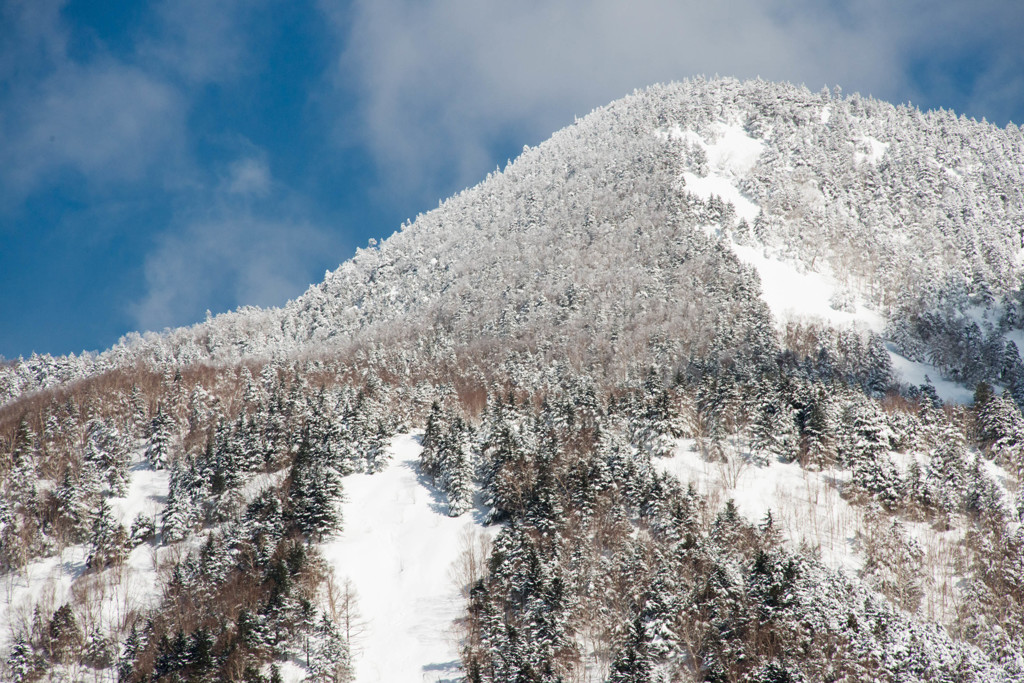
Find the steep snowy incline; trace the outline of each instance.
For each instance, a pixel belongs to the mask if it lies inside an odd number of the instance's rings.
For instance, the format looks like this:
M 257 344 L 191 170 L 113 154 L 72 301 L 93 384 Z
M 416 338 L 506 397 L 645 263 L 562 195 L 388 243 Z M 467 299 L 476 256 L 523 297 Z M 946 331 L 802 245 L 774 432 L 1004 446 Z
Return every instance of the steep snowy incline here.
M 323 545 L 323 553 L 333 568 L 339 586 L 349 579 L 355 591 L 359 625 L 351 643 L 356 683 L 440 681 L 460 678 L 458 647 L 452 629 L 454 620 L 461 616 L 464 605 L 453 567 L 467 539 L 482 529 L 478 510 L 456 518 L 446 516 L 447 504 L 419 471 L 418 457 L 421 450 L 418 435 L 408 434 L 396 437 L 391 443 L 392 459 L 386 471 L 374 475 L 358 474 L 344 478 L 343 531 L 336 540 Z
M 680 140 L 690 147 L 702 150 L 705 162 L 702 176 L 686 170 L 682 174 L 686 192 L 706 201 L 716 197 L 734 207 L 735 213 L 734 224 L 710 224 L 703 227 L 710 234 L 722 237 L 739 260 L 757 270 L 761 286 L 761 296 L 781 330 L 790 322 L 819 322 L 835 328 L 865 329 L 877 334 L 884 334 L 889 320 L 877 311 L 865 305 L 849 285 L 841 285 L 833 274 L 831 265 L 824 260 L 815 267 L 809 267 L 794 260 L 780 258 L 775 249 L 760 243 L 737 243 L 725 228 L 735 230 L 740 219 L 752 224 L 762 212 L 762 207 L 739 188 L 745 178 L 750 176 L 766 147 L 765 140 L 753 138 L 738 122 L 727 123 L 720 121 L 710 127 L 707 139 L 698 133 L 675 126 L 657 134 L 661 140 Z M 926 363 L 913 361 L 900 354 L 892 343 L 887 347 L 895 375 L 903 382 L 915 386 L 931 382 L 942 400 L 969 404 L 973 399 L 973 389 L 941 377 L 941 370 Z M 871 152 L 855 155 L 858 162 L 879 163 L 890 145 L 868 136 L 857 139 Z M 803 194 L 809 205 L 824 206 L 824 197 L 819 190 L 804 187 Z

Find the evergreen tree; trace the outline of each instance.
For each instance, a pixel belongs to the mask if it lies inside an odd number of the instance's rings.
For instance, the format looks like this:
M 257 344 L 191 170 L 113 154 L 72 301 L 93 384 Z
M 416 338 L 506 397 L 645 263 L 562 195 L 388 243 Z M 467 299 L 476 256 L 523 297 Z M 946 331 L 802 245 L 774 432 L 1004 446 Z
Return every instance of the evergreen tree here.
M 196 462 L 191 459 L 184 459 L 176 462 L 171 471 L 167 500 L 162 514 L 163 524 L 163 539 L 165 543 L 178 541 L 185 538 L 199 520 L 201 511 L 199 501 L 204 493 L 203 479 L 196 468 Z
M 867 535 L 864 545 L 864 565 L 862 573 L 869 583 L 891 600 L 902 610 L 913 613 L 919 608 L 923 595 L 923 583 L 922 566 L 923 552 L 917 542 L 907 534 L 903 525 L 899 520 L 888 520 L 876 510 L 869 514 L 866 521 Z
M 947 424 L 937 446 L 932 450 L 926 469 L 926 478 L 936 505 L 941 509 L 950 512 L 960 510 L 963 504 L 967 481 L 967 469 L 965 444 L 961 433 Z
M 106 669 L 113 665 L 115 652 L 114 647 L 109 638 L 103 635 L 99 628 L 94 627 L 90 632 L 85 644 L 82 655 L 82 661 L 90 667 L 94 669 L 101 670 Z
M 832 415 L 830 390 L 822 385 L 804 409 L 805 416 L 801 438 L 803 452 L 807 462 L 820 466 L 831 464 L 835 458 L 835 425 Z
M 976 402 L 974 408 L 978 429 L 978 437 L 981 445 L 989 450 L 1014 472 L 1019 474 L 1024 473 L 1024 420 L 1019 409 L 1012 399 L 1006 393 L 997 396 L 991 395 L 984 399 L 980 405 Z
M 49 623 L 47 631 L 50 657 L 54 660 L 67 663 L 77 652 L 82 643 L 83 635 L 77 619 L 70 605 L 65 603 L 55 611 Z
M 852 409 L 851 440 L 847 445 L 846 456 L 846 463 L 851 470 L 853 483 L 887 505 L 893 504 L 900 496 L 899 486 L 900 482 L 899 476 L 888 454 L 890 438 L 890 431 L 879 412 L 870 404 L 864 403 Z
M 27 420 L 22 418 L 19 422 L 15 432 L 13 443 L 11 445 L 9 461 L 7 464 L 13 468 L 23 463 L 34 464 L 38 450 L 38 440 L 36 434 L 31 428 Z
M 23 635 L 19 633 L 13 640 L 7 660 L 7 664 L 12 683 L 27 683 L 36 678 L 37 658 L 32 648 Z
M 342 488 L 341 481 L 336 472 L 321 459 L 313 457 L 307 433 L 306 433 L 295 456 L 289 475 L 289 496 L 292 508 L 291 516 L 300 531 L 308 536 L 321 540 L 339 530 L 342 522 L 338 506 L 342 498 Z
M 752 430 L 752 449 L 758 454 L 762 462 L 767 462 L 772 454 L 788 458 L 796 451 L 798 435 L 795 420 L 795 413 L 789 403 L 771 380 L 764 380 L 759 387 L 760 399 L 755 409 Z
M 174 425 L 172 418 L 165 411 L 161 405 L 151 423 L 148 444 L 146 450 L 147 460 L 153 468 L 159 470 L 165 468 L 173 457 L 174 439 L 173 433 Z
M 118 497 L 126 495 L 130 478 L 128 470 L 128 445 L 118 430 L 101 419 L 92 419 L 88 425 L 83 456 L 85 460 L 94 464 L 113 495 Z
M 352 670 L 348 645 L 338 632 L 334 625 L 325 614 L 315 628 L 313 642 L 309 664 L 310 680 L 325 683 L 344 683 L 352 679 Z
M 89 540 L 90 546 L 90 555 L 87 561 L 87 567 L 94 569 L 101 569 L 114 564 L 119 564 L 126 555 L 128 538 L 123 526 L 114 520 L 107 501 L 103 498 L 92 517 L 91 531 Z

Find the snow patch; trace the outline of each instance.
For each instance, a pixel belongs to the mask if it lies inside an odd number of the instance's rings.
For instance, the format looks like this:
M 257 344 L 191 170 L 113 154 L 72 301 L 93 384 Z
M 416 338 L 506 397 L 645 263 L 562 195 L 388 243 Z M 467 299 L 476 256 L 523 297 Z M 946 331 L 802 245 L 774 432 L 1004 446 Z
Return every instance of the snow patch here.
M 712 127 L 715 135 L 715 142 L 704 145 L 710 167 L 716 171 L 738 177 L 748 174 L 754 167 L 764 148 L 763 141 L 753 138 L 739 124 L 730 124 L 718 123 Z
M 683 485 L 692 484 L 697 492 L 707 496 L 710 516 L 717 515 L 730 498 L 741 516 L 758 525 L 771 510 L 774 525 L 786 541 L 795 545 L 803 544 L 818 550 L 825 564 L 857 577 L 864 568 L 863 533 L 867 530 L 866 519 L 869 506 L 849 502 L 841 493 L 850 483 L 850 472 L 837 469 L 805 470 L 798 463 L 775 460 L 762 466 L 751 464 L 736 443 L 725 443 L 725 461 L 711 463 L 701 455 L 694 439 L 680 439 L 672 457 L 653 460 L 653 466 L 661 472 L 675 476 Z M 929 523 L 902 520 L 906 533 L 917 541 L 925 554 L 923 583 L 925 592 L 920 614 L 942 623 L 955 613 L 954 587 L 963 579 L 952 559 L 963 542 L 963 528 L 959 526 L 945 532 Z M 887 456 L 904 472 L 913 460 L 924 465 L 925 459 L 922 453 L 908 454 L 889 452 Z M 1005 492 L 1006 473 L 992 463 L 986 463 L 987 471 L 1003 488 L 1004 500 L 1011 503 Z
M 1004 338 L 1008 341 L 1012 341 L 1016 346 L 1018 351 L 1018 355 L 1024 354 L 1024 330 L 1018 329 L 1012 329 L 1004 333 Z M 1022 257 L 1024 257 L 1024 250 L 1022 250 Z M 1024 356 L 1022 356 L 1022 360 L 1024 360 Z
M 128 529 L 137 515 L 144 514 L 156 519 L 165 505 L 168 492 L 170 470 L 154 470 L 139 457 L 135 457 L 130 470 L 130 481 L 127 494 L 123 497 L 115 497 L 108 499 L 113 518 Z
M 14 634 L 25 633 L 32 621 L 34 606 L 41 605 L 47 612 L 47 617 L 58 607 L 70 600 L 72 585 L 84 571 L 88 553 L 88 548 L 82 544 L 65 548 L 61 554 L 31 562 L 20 570 L 9 572 L 2 576 L 2 592 L 0 596 L 0 651 L 7 652 Z
M 715 141 L 709 143 L 705 138 L 690 130 L 684 131 L 676 126 L 667 133 L 667 137 L 681 139 L 703 148 L 707 158 L 709 172 L 704 178 L 688 171 L 683 173 L 687 191 L 705 200 L 715 195 L 733 204 L 739 217 L 752 222 L 761 209 L 737 188 L 737 181 L 753 169 L 764 148 L 763 141 L 753 138 L 737 123 L 728 124 L 719 122 L 712 126 L 710 137 Z
M 708 200 L 713 196 L 717 196 L 734 206 L 737 216 L 750 222 L 754 220 L 760 211 L 759 207 L 741 193 L 731 180 L 724 176 L 712 173 L 705 177 L 700 177 L 690 172 L 684 172 L 683 177 L 686 184 L 686 190 L 692 194 L 704 200 Z
M 685 485 L 692 484 L 698 492 L 708 495 L 712 515 L 717 513 L 728 499 L 732 499 L 739 513 L 751 523 L 760 523 L 770 509 L 775 524 L 785 539 L 795 544 L 805 543 L 820 550 L 825 563 L 855 574 L 864 563 L 855 551 L 855 534 L 862 524 L 862 512 L 840 497 L 840 487 L 848 480 L 848 474 L 837 470 L 815 471 L 805 470 L 798 463 L 774 461 L 765 466 L 752 465 L 731 449 L 725 462 L 709 462 L 699 453 L 695 440 L 681 439 L 672 457 L 654 460 L 653 464 L 659 471 L 675 476 Z
M 926 363 L 912 361 L 899 354 L 887 344 L 887 349 L 892 363 L 893 369 L 902 381 L 915 386 L 925 384 L 926 378 L 934 385 L 937 394 L 943 401 L 964 404 L 969 404 L 973 402 L 973 390 L 951 381 L 942 379 L 940 371 L 934 366 Z
M 461 678 L 458 644 L 452 631 L 453 622 L 462 615 L 464 604 L 453 570 L 453 561 L 459 559 L 468 535 L 493 532 L 482 527 L 483 514 L 480 509 L 456 518 L 448 517 L 444 496 L 429 485 L 419 469 L 420 437 L 405 433 L 392 440 L 390 465 L 380 474 L 355 474 L 343 479 L 346 500 L 342 506 L 344 531 L 334 540 L 321 547 L 339 583 L 350 580 L 355 591 L 363 628 L 351 644 L 356 683 L 404 681 L 440 681 Z
M 733 244 L 732 249 L 740 260 L 756 269 L 761 279 L 762 297 L 769 307 L 778 324 L 783 325 L 786 321 L 803 319 L 824 321 L 834 326 L 863 327 L 875 332 L 881 332 L 885 326 L 885 318 L 878 313 L 858 303 L 852 305 L 853 310 L 839 310 L 833 305 L 840 287 L 830 272 L 802 272 L 792 263 L 784 261 L 768 254 L 762 248 Z
M 865 135 L 856 138 L 854 157 L 857 163 L 866 162 L 872 164 L 876 164 L 883 158 L 891 143 L 883 142 L 871 136 Z

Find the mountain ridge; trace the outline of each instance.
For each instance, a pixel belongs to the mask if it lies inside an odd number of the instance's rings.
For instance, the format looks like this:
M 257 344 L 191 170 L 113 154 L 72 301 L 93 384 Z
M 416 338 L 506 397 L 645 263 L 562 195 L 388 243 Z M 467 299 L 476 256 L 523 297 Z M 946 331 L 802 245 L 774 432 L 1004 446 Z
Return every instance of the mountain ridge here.
M 98 357 L 30 358 L 0 372 L 0 580 L 0 674 L 20 683 L 44 677 L 149 683 L 179 681 L 371 681 L 387 670 L 432 680 L 631 681 L 1010 681 L 1024 677 L 1024 376 L 1020 233 L 1024 150 L 1018 131 L 785 84 L 719 79 L 652 87 L 602 108 L 347 262 L 282 309 L 244 309 L 161 334 L 134 335 Z
M 988 162 L 1023 152 L 1019 131 L 998 129 L 941 111 L 925 113 L 854 96 L 845 100 L 791 86 L 723 80 L 651 87 L 584 117 L 479 184 L 452 197 L 378 245 L 363 250 L 282 309 L 244 309 L 159 335 L 130 335 L 95 360 L 102 368 L 147 355 L 157 362 L 236 361 L 248 355 L 272 358 L 347 346 L 370 329 L 397 320 L 427 326 L 500 302 L 493 321 L 476 322 L 476 333 L 498 334 L 516 327 L 517 309 L 544 304 L 569 290 L 559 265 L 540 259 L 532 282 L 509 266 L 533 260 L 550 245 L 581 256 L 542 215 L 553 207 L 532 208 L 529 195 L 554 187 L 572 206 L 575 191 L 609 195 L 615 179 L 604 177 L 574 184 L 571 173 L 600 173 L 591 167 L 602 153 L 624 168 L 641 156 L 647 166 L 644 190 L 662 193 L 645 217 L 651 223 L 681 220 L 658 212 L 686 213 L 683 224 L 709 219 L 738 242 L 772 249 L 784 259 L 837 271 L 857 296 L 882 309 L 923 309 L 944 295 L 922 290 L 921 281 L 931 278 L 960 298 L 974 294 L 1020 300 L 1020 259 L 1005 257 L 1021 233 L 1021 169 Z M 708 166 L 700 130 L 713 141 L 725 119 L 745 127 L 743 133 L 764 148 L 746 174 L 729 178 L 739 198 L 755 198 L 757 217 L 736 226 L 735 213 L 704 194 L 705 206 L 695 206 L 684 177 L 694 186 Z M 893 163 L 929 175 L 958 147 L 961 173 L 945 165 L 930 196 L 921 195 L 922 210 L 915 210 L 898 191 Z M 569 207 L 562 230 L 585 242 L 600 238 L 586 221 L 602 219 Z M 952 140 L 929 160 L 926 145 L 892 121 L 938 129 L 940 138 Z M 489 276 L 462 287 L 486 293 L 471 306 L 450 299 L 458 281 L 486 266 Z M 911 360 L 924 360 L 926 355 L 904 323 L 887 334 Z M 513 292 L 496 290 L 492 284 L 519 279 L 517 287 L 543 290 L 543 301 L 516 301 Z M 851 214 L 855 199 L 836 191 L 844 182 L 861 190 L 876 184 L 884 190 L 857 205 L 862 215 Z M 980 180 L 998 196 L 993 217 L 971 206 Z M 881 144 L 879 137 L 890 137 L 882 156 L 872 161 L 857 145 Z M 899 257 L 902 242 L 927 247 L 912 263 Z M 878 206 L 893 206 L 886 220 L 915 228 L 885 232 Z M 857 259 L 858 249 L 895 262 L 874 276 L 879 258 Z M 629 237 L 622 235 L 618 244 L 603 240 L 603 251 L 630 249 Z M 511 253 L 499 257 L 481 246 L 502 243 Z M 593 277 L 582 258 L 574 277 Z M 781 108 L 791 124 L 785 131 L 775 119 Z M 960 218 L 940 202 L 951 195 Z M 983 142 L 976 151 L 963 142 L 971 136 Z M 594 284 L 606 290 L 629 277 Z M 591 153 L 558 152 L 575 145 Z M 772 191 L 780 172 L 791 176 Z M 600 140 L 605 133 L 628 144 Z M 970 190 L 963 198 L 953 192 L 960 186 Z M 679 137 L 666 136 L 673 126 L 681 132 Z M 793 170 L 786 159 L 802 159 Z M 7 371 L 7 387 L 18 384 Z M 981 215 L 963 219 L 969 209 Z M 836 155 L 821 155 L 822 145 Z M 971 158 L 984 154 L 985 165 Z M 550 291 L 559 278 L 561 291 Z

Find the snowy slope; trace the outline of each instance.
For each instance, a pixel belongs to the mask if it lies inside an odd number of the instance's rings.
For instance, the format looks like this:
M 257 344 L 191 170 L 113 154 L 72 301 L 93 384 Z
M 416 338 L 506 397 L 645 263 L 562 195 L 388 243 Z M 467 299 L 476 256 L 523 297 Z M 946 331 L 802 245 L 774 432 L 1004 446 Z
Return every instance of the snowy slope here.
M 820 470 L 803 469 L 798 463 L 776 459 L 760 465 L 752 464 L 748 455 L 731 446 L 726 448 L 723 462 L 710 462 L 701 455 L 694 439 L 680 439 L 671 457 L 653 460 L 653 464 L 660 471 L 674 476 L 684 485 L 693 485 L 696 491 L 707 496 L 712 509 L 718 509 L 730 498 L 742 516 L 753 524 L 760 524 L 770 511 L 775 526 L 792 547 L 805 546 L 815 550 L 826 565 L 846 572 L 848 576 L 857 576 L 865 567 L 861 535 L 865 528 L 869 506 L 852 504 L 842 493 L 850 481 L 850 471 L 831 468 Z M 947 623 L 954 618 L 956 585 L 964 579 L 963 570 L 952 559 L 963 542 L 963 531 L 957 528 L 947 529 L 924 522 L 904 521 L 905 527 L 924 553 L 925 587 L 921 610 L 931 620 Z M 985 466 L 1002 488 L 1001 493 L 1010 504 L 1005 488 L 1008 480 L 1006 472 L 987 460 Z M 889 453 L 893 461 L 908 460 L 905 454 Z
M 482 531 L 479 510 L 454 518 L 448 517 L 445 501 L 419 471 L 418 458 L 421 448 L 417 434 L 404 434 L 391 441 L 392 458 L 387 470 L 375 475 L 357 474 L 344 479 L 343 533 L 322 548 L 339 584 L 349 579 L 356 591 L 360 625 L 352 644 L 356 683 L 456 680 L 459 676 L 459 652 L 452 630 L 454 620 L 463 614 L 464 604 L 452 565 L 459 557 L 467 538 Z
M 837 281 L 826 262 L 815 269 L 779 257 L 763 245 L 739 244 L 714 226 L 706 226 L 709 232 L 721 235 L 738 259 L 757 270 L 761 285 L 761 295 L 780 329 L 789 321 L 818 321 L 834 327 L 866 329 L 877 334 L 884 334 L 887 318 L 862 304 L 852 292 Z M 700 176 L 687 170 L 682 175 L 686 192 L 707 201 L 716 196 L 734 207 L 737 218 L 752 223 L 762 211 L 756 201 L 740 189 L 741 180 L 752 172 L 765 148 L 765 142 L 753 137 L 736 121 L 728 123 L 718 122 L 711 127 L 710 140 L 691 130 L 683 130 L 677 126 L 658 136 L 664 139 L 677 139 L 702 149 L 707 159 L 707 173 Z M 930 365 L 909 360 L 898 353 L 890 345 L 889 352 L 897 378 L 907 384 L 916 386 L 932 380 L 940 399 L 969 404 L 974 391 L 954 382 L 941 379 L 941 371 Z M 865 135 L 857 141 L 869 151 L 855 154 L 857 161 L 877 164 L 882 158 L 890 145 Z M 829 117 L 823 112 L 821 122 L 826 123 Z

